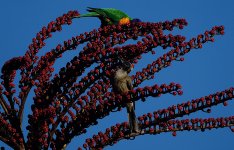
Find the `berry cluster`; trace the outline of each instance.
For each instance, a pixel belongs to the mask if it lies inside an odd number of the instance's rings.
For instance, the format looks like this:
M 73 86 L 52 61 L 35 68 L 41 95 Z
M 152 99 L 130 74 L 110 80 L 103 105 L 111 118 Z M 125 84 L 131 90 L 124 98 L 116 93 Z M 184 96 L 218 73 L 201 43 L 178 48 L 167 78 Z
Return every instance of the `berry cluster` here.
M 138 133 L 131 133 L 129 129 L 129 124 L 126 122 L 121 123 L 106 129 L 104 133 L 100 132 L 92 138 L 87 139 L 83 147 L 85 149 L 91 148 L 92 149 L 101 149 L 108 145 L 112 145 L 119 141 L 124 139 L 128 139 L 137 136 L 147 134 L 159 134 L 163 132 L 172 132 L 172 136 L 176 136 L 176 131 L 193 130 L 197 131 L 198 130 L 204 131 L 205 129 L 209 129 L 228 127 L 234 126 L 234 116 L 227 117 L 213 118 L 207 118 L 205 119 L 199 118 L 180 120 L 172 120 L 172 119 L 193 113 L 203 109 L 217 105 L 221 103 L 225 103 L 233 98 L 234 98 L 234 88 L 231 88 L 224 91 L 219 92 L 203 97 L 180 104 L 171 106 L 165 109 L 159 110 L 152 113 L 148 113 L 138 117 L 140 129 L 142 130 Z M 79 148 L 80 150 L 83 148 Z
M 154 74 L 167 67 L 174 61 L 184 61 L 183 56 L 188 53 L 193 49 L 202 48 L 203 44 L 214 40 L 214 35 L 224 35 L 224 26 L 215 26 L 211 30 L 197 36 L 187 41 L 184 36 L 178 35 L 166 34 L 166 30 L 171 31 L 175 28 L 183 29 L 187 24 L 186 19 L 176 19 L 169 21 L 155 23 L 149 22 L 132 22 L 128 24 L 118 25 L 109 25 L 72 37 L 61 44 L 59 44 L 44 55 L 40 57 L 37 55 L 40 49 L 46 45 L 45 41 L 52 36 L 53 32 L 62 31 L 62 25 L 70 25 L 73 19 L 77 18 L 80 14 L 76 11 L 69 11 L 69 12 L 51 22 L 37 33 L 24 56 L 12 58 L 3 65 L 2 70 L 0 89 L 0 103 L 1 107 L 0 120 L 0 126 L 1 140 L 13 148 L 18 149 L 48 149 L 49 147 L 53 149 L 62 149 L 71 141 L 73 137 L 86 133 L 86 128 L 92 125 L 96 125 L 98 120 L 107 116 L 112 112 L 119 111 L 126 106 L 126 103 L 140 100 L 145 101 L 147 97 L 158 97 L 162 94 L 182 95 L 181 84 L 175 83 L 139 87 L 140 83 L 154 78 Z M 233 88 L 230 89 L 184 103 L 171 106 L 165 109 L 160 110 L 138 117 L 139 125 L 142 130 L 140 133 L 130 133 L 129 126 L 126 122 L 107 129 L 105 133 L 100 132 L 92 138 L 87 140 L 83 146 L 85 149 L 92 148 L 96 149 L 111 145 L 122 139 L 144 134 L 156 134 L 162 132 L 171 132 L 176 135 L 175 131 L 190 130 L 199 130 L 231 126 L 233 126 L 233 117 L 216 119 L 212 118 L 206 119 L 178 120 L 171 120 L 201 110 L 205 112 L 211 112 L 206 108 L 222 103 L 227 106 L 227 100 L 233 99 Z M 111 91 L 113 78 L 112 78 L 120 62 L 119 58 L 136 65 L 141 58 L 142 54 L 151 52 L 154 55 L 156 47 L 168 48 L 172 49 L 132 76 L 133 85 L 134 89 L 122 96 Z M 29 93 L 34 86 L 34 95 L 31 108 L 32 114 L 28 115 L 28 125 L 26 128 L 29 132 L 25 142 L 21 129 L 24 107 Z M 52 77 L 54 63 L 62 57 L 64 53 L 70 50 L 76 50 L 81 44 L 85 44 L 82 50 Z M 18 89 L 14 83 L 17 70 L 20 70 L 21 79 L 19 80 Z M 136 40 L 136 44 L 126 44 L 127 40 Z M 84 72 L 87 70 L 91 70 L 85 76 Z

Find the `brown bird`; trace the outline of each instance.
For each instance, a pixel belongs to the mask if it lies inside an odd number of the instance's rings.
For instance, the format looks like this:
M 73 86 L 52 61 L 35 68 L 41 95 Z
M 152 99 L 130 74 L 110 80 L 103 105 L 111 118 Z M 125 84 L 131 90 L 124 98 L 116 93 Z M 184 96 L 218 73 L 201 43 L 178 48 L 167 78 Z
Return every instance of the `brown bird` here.
M 126 94 L 128 91 L 133 89 L 132 83 L 132 79 L 131 78 L 128 74 L 131 70 L 132 68 L 130 63 L 128 62 L 123 62 L 120 67 L 115 73 L 114 77 L 114 81 L 113 88 L 114 92 L 118 93 L 122 95 Z M 135 111 L 135 102 L 130 102 L 126 104 L 128 116 L 131 132 L 139 132 L 139 128 L 138 125 L 136 118 Z

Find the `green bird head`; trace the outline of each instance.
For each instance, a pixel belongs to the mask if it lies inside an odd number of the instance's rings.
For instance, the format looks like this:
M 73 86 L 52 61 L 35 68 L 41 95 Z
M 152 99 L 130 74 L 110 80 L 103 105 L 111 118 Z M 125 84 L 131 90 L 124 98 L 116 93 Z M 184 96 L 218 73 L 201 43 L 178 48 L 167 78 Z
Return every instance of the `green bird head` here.
M 88 7 L 87 11 L 89 12 L 89 13 L 78 16 L 81 17 L 96 17 L 100 19 L 101 21 L 101 26 L 103 26 L 115 24 L 121 24 L 119 25 L 127 24 L 131 22 L 140 22 L 140 19 L 135 18 L 135 19 L 130 18 L 127 14 L 119 10 L 112 8 L 96 8 Z

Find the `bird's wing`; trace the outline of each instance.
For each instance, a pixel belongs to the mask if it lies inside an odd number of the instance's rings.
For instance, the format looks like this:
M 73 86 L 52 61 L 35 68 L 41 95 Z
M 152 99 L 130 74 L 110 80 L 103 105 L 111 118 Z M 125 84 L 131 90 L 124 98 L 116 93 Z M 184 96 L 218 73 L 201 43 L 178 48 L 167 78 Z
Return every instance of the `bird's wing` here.
M 103 10 L 108 17 L 114 22 L 118 23 L 120 19 L 121 20 L 123 18 L 130 18 L 127 14 L 119 10 L 112 8 L 107 8 L 103 9 Z
M 127 82 L 126 83 L 129 90 L 132 90 L 133 89 L 131 77 L 128 76 L 126 80 Z
M 106 25 L 115 23 L 116 22 L 112 22 L 114 21 L 108 16 L 104 10 L 105 9 L 97 8 L 88 7 L 87 11 L 91 13 L 96 13 L 98 18 L 101 20 L 101 24 L 103 24 L 100 26 L 105 26 Z
M 119 20 L 126 17 L 127 18 L 131 18 L 128 15 L 121 11 L 113 8 L 94 8 L 88 7 L 87 11 L 91 12 L 95 12 L 101 15 L 102 16 L 107 18 L 111 20 L 112 22 L 117 23 L 119 22 Z
M 86 7 L 88 8 L 87 11 L 91 13 L 95 13 L 99 15 L 100 16 L 104 17 L 108 17 L 103 10 L 104 9 L 98 8 Z

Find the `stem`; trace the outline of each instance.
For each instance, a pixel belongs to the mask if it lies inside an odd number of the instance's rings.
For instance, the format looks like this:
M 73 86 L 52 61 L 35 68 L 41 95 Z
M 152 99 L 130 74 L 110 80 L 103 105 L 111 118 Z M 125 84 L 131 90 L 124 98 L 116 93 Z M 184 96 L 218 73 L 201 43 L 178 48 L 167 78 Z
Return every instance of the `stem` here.
M 7 104 L 3 96 L 1 94 L 0 97 L 0 103 L 6 114 L 9 115 L 9 111 L 7 107 Z
M 19 147 L 21 146 L 15 143 L 13 143 L 9 140 L 1 136 L 0 135 L 0 140 L 5 143 L 12 148 L 16 150 L 23 150 Z
M 27 91 L 26 91 L 24 96 L 21 101 L 21 105 L 20 106 L 18 115 L 20 126 L 20 128 L 22 128 L 22 124 L 23 116 L 24 107 L 29 91 L 30 93 L 31 87 L 32 86 L 30 86 Z

